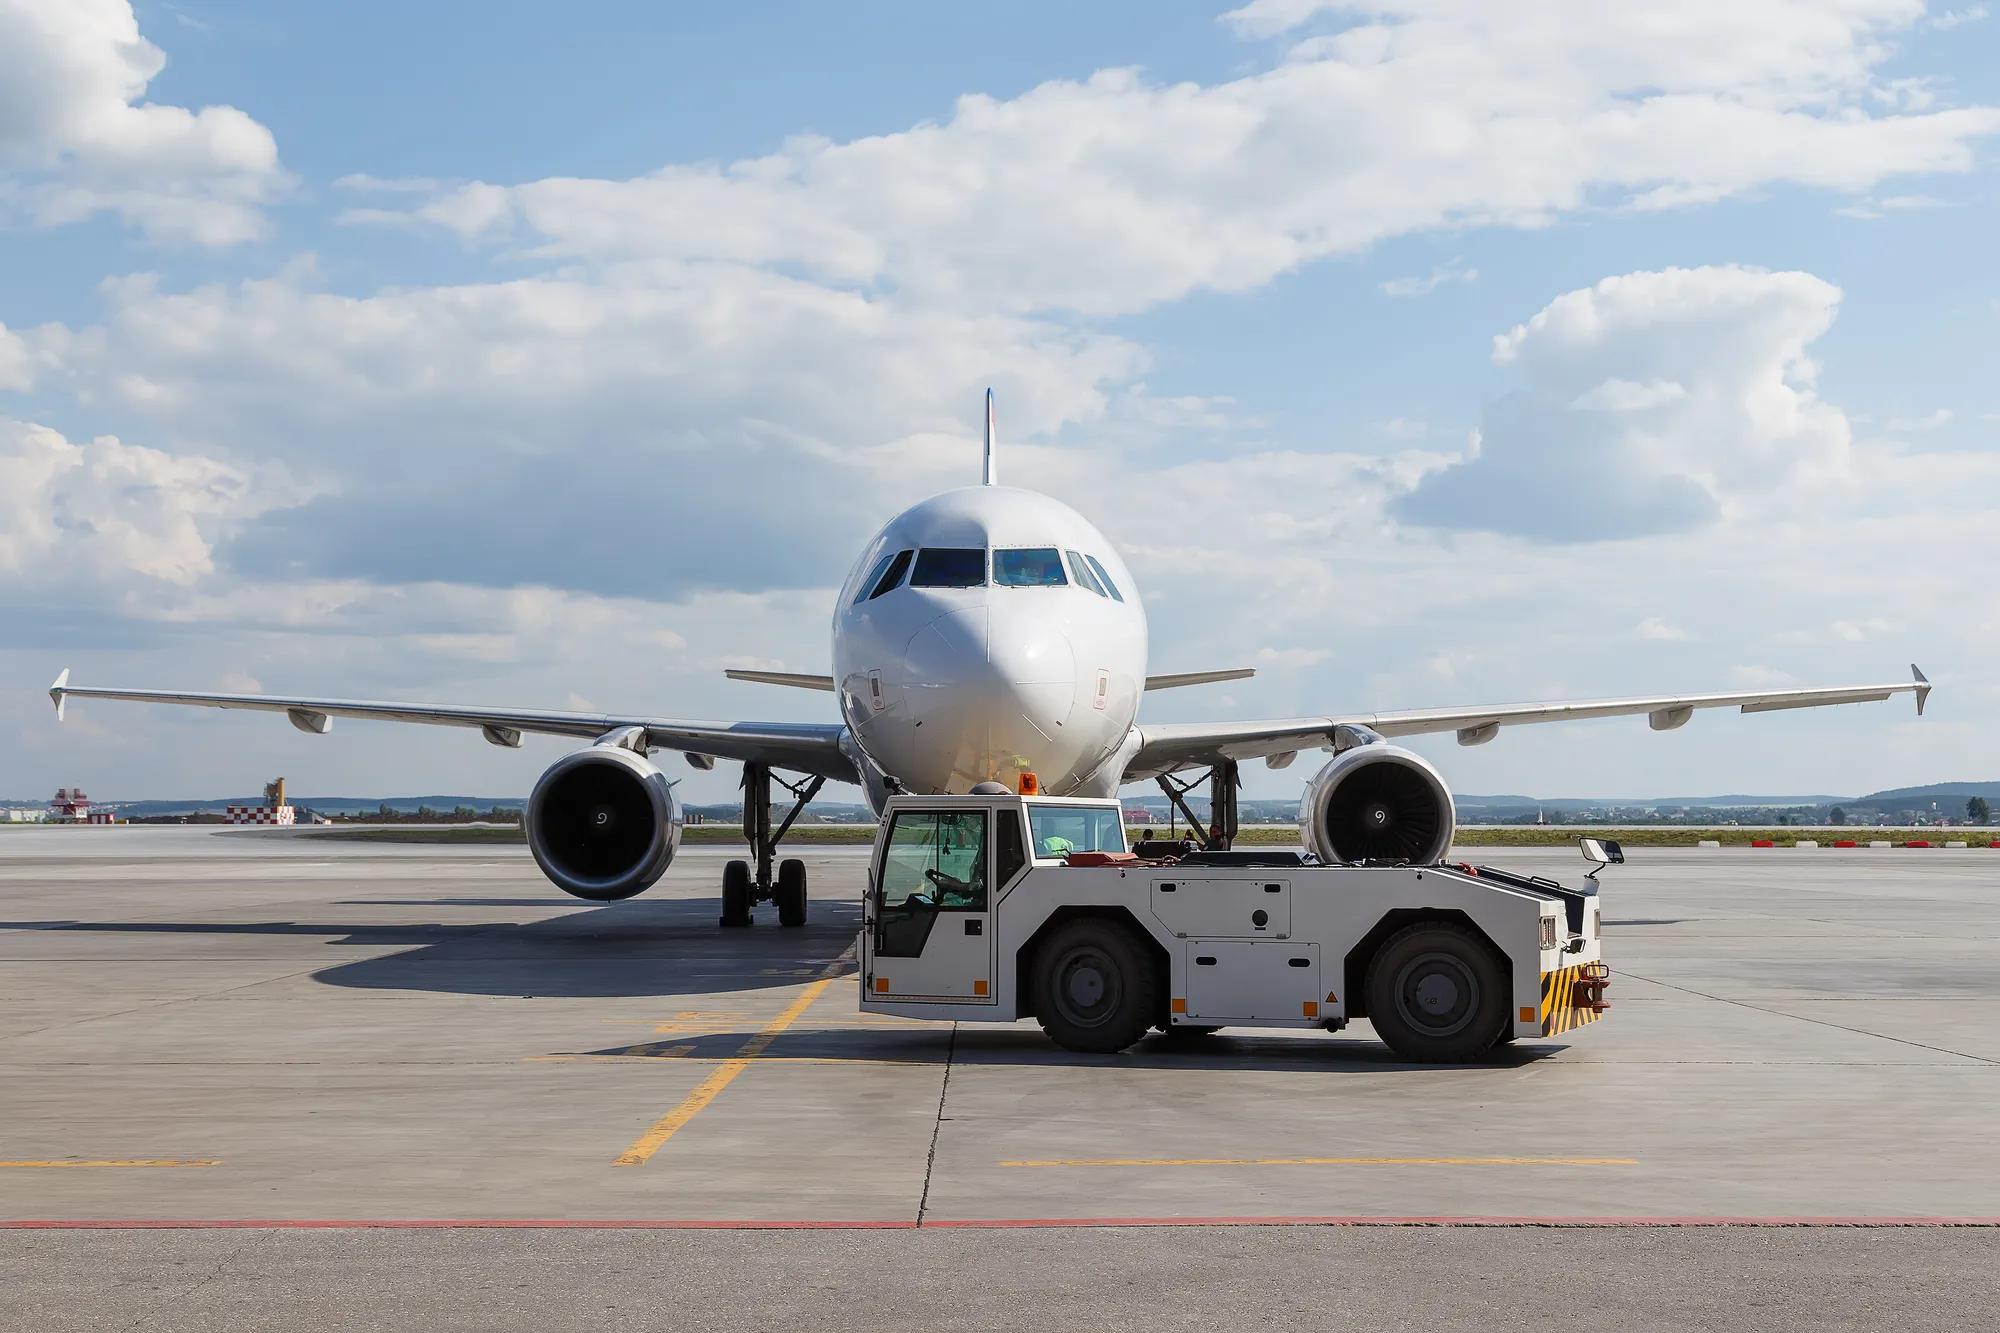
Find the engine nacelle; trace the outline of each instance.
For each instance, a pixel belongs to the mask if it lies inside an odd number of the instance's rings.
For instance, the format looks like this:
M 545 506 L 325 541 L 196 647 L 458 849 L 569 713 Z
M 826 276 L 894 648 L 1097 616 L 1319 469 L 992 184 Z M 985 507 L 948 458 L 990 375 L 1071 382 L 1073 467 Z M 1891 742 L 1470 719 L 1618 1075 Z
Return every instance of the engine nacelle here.
M 1303 843 L 1325 864 L 1349 864 L 1372 861 L 1430 864 L 1442 859 L 1456 830 L 1453 797 L 1440 775 L 1416 753 L 1376 742 L 1342 751 L 1323 767 L 1308 786 L 1299 811 Z
M 620 746 L 596 745 L 558 759 L 539 779 L 528 800 L 523 819 L 530 848 L 544 875 L 567 893 L 590 900 L 609 901 L 632 897 L 654 884 L 667 869 L 681 842 L 683 817 L 664 774 L 645 757 Z

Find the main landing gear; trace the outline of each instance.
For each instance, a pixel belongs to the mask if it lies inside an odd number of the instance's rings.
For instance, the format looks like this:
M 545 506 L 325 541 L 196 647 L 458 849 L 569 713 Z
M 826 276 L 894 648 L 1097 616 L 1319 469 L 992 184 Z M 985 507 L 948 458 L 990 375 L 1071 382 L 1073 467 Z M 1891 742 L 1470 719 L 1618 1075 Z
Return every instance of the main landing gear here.
M 1173 806 L 1187 821 L 1191 836 L 1205 851 L 1228 851 L 1238 831 L 1238 792 L 1240 785 L 1238 761 L 1225 759 L 1209 768 L 1202 776 L 1181 782 L 1166 774 L 1159 775 L 1156 781 Z M 1186 794 L 1206 782 L 1209 788 L 1211 821 L 1205 829 L 1185 800 Z
M 801 928 L 807 920 L 807 879 L 803 860 L 790 858 L 774 863 L 779 842 L 824 783 L 824 777 L 812 776 L 796 784 L 774 776 L 768 764 L 746 763 L 743 768 L 744 828 L 755 861 L 731 860 L 724 867 L 720 927 L 743 928 L 753 924 L 752 907 L 766 901 L 776 904 L 780 926 Z M 792 795 L 794 801 L 776 828 L 772 827 L 771 793 L 774 782 Z

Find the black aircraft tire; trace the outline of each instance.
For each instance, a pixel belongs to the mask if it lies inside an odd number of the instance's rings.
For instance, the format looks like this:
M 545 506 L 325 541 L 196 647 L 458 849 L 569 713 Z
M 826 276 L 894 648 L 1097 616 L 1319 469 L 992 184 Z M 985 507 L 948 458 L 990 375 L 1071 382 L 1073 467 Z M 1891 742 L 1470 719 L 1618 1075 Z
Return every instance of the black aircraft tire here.
M 749 865 L 747 861 L 736 859 L 725 863 L 722 890 L 722 912 L 719 925 L 724 928 L 743 928 L 752 925 L 750 898 L 751 890 Z
M 1485 941 L 1464 926 L 1434 921 L 1416 923 L 1389 937 L 1371 961 L 1365 983 L 1369 1020 L 1385 1043 L 1406 1060 L 1425 1063 L 1467 1062 L 1489 1051 L 1506 1027 L 1510 1001 L 1504 965 Z
M 777 906 L 779 925 L 790 928 L 803 927 L 807 920 L 807 876 L 803 860 L 785 859 L 779 863 L 773 897 Z
M 1105 1054 L 1122 1051 L 1145 1036 L 1164 1006 L 1163 978 L 1155 952 L 1129 926 L 1099 918 L 1083 918 L 1058 927 L 1037 951 L 1032 973 L 1036 1017 L 1049 1037 L 1069 1050 Z

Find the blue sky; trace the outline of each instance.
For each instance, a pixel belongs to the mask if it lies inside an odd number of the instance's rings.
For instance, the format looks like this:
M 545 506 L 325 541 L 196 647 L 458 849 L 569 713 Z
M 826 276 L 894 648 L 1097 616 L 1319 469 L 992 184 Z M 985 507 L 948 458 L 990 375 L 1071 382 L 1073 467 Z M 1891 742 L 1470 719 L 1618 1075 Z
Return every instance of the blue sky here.
M 1460 788 L 1541 792 L 1849 789 L 1992 774 L 1995 510 L 2000 510 L 2000 269 L 1992 263 L 2000 30 L 1979 6 L 1745 0 L 1646 13 L 1411 0 L 1353 4 L 932 6 L 306 5 L 1 1 L 0 353 L 0 577 L 0 793 L 82 782 L 108 795 L 248 791 L 274 771 L 311 790 L 522 792 L 549 758 L 358 724 L 318 741 L 258 719 L 81 708 L 57 731 L 38 692 L 62 665 L 82 679 L 807 719 L 822 700 L 720 681 L 725 664 L 823 670 L 829 597 L 866 534 L 905 502 L 971 474 L 981 387 L 997 384 L 1011 470 L 1071 499 L 1124 547 L 1152 601 L 1157 670 L 1257 664 L 1259 680 L 1160 699 L 1158 718 L 1258 715 L 1897 676 L 1914 657 L 1941 683 L 1923 724 L 1896 707 L 1703 722 L 1667 737 L 1617 722 L 1520 732 L 1476 750 L 1430 747 Z M 1258 773 L 1253 794 L 1292 792 L 1296 775 Z

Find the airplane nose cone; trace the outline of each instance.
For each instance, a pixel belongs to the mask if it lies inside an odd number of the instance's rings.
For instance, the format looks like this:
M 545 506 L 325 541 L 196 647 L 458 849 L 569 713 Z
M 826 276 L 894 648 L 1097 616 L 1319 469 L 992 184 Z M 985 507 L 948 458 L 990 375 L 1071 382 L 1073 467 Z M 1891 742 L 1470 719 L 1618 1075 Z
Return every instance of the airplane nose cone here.
M 1014 620 L 983 606 L 955 611 L 936 617 L 912 638 L 907 651 L 906 691 L 918 745 L 954 774 L 953 786 L 969 775 L 975 781 L 1045 764 L 1053 745 L 1060 746 L 1075 694 L 1075 659 L 1069 640 L 1060 630 L 1031 621 Z

